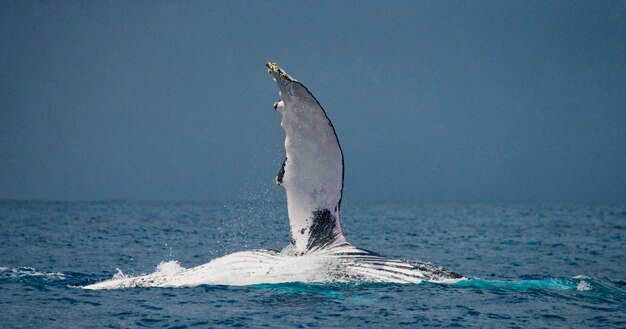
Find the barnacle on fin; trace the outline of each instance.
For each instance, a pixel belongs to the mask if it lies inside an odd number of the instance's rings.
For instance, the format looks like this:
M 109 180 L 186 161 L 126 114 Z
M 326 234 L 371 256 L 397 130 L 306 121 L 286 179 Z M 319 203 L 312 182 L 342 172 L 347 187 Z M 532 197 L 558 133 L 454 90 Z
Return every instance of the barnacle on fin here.
M 276 63 L 272 62 L 267 62 L 266 65 L 267 68 L 269 73 L 275 72 L 276 73 L 282 78 L 290 80 L 289 79 L 289 77 L 287 75 Z

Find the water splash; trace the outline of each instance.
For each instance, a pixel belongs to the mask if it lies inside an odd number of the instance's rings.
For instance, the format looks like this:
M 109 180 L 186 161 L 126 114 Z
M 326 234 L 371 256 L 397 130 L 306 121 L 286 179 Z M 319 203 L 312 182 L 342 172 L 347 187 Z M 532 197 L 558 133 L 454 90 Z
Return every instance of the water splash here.
M 592 288 L 590 284 L 583 280 L 582 280 L 577 284 L 576 289 L 576 290 L 581 291 L 588 291 L 592 290 Z
M 181 271 L 185 270 L 185 268 L 181 266 L 179 262 L 175 260 L 171 260 L 173 261 L 163 261 L 157 265 L 156 269 L 154 273 L 155 274 L 174 274 Z
M 41 278 L 45 280 L 63 280 L 66 278 L 65 274 L 58 272 L 41 272 L 31 267 L 18 267 L 16 268 L 0 267 L 0 279 L 16 279 L 26 277 L 37 277 Z
M 121 279 L 128 278 L 129 276 L 122 272 L 124 271 L 120 270 L 122 269 L 116 268 L 116 273 L 113 275 L 112 279 Z

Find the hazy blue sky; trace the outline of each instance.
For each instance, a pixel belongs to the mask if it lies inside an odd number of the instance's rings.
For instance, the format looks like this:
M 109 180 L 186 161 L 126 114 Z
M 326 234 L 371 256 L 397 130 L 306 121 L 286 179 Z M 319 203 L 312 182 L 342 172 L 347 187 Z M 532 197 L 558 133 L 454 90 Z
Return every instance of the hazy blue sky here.
M 282 130 L 272 104 L 278 98 L 277 90 L 263 63 L 273 60 L 312 91 L 333 121 L 344 151 L 346 166 L 344 202 L 360 201 L 608 203 L 626 203 L 626 1 L 249 1 L 191 2 L 117 1 L 25 2 L 1 1 L 0 18 L 0 199 L 98 200 L 102 199 L 199 200 L 282 199 L 282 190 L 272 184 L 284 156 Z

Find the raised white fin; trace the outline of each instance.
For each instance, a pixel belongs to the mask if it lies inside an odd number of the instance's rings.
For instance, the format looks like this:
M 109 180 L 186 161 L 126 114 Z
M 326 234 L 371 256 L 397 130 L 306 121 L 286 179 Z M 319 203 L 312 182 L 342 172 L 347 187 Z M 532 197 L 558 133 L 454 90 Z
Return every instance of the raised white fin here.
M 293 79 L 274 63 L 266 63 L 269 73 L 273 76 L 280 91 L 281 100 L 273 105 L 282 115 L 281 125 L 286 133 L 285 145 L 286 159 L 276 179 L 277 184 L 282 185 L 286 191 L 292 243 L 297 253 L 305 253 L 331 246 L 347 243 L 340 224 L 340 208 L 344 178 L 343 155 L 333 126 L 320 104 L 304 85 Z

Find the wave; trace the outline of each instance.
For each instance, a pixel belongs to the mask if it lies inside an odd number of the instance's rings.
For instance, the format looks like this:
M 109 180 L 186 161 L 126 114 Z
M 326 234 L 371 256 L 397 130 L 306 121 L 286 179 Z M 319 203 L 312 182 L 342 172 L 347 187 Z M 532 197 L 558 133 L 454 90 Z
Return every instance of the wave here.
M 577 275 L 569 278 L 550 277 L 525 279 L 497 280 L 474 278 L 455 281 L 441 282 L 434 282 L 424 281 L 419 284 L 460 289 L 470 289 L 495 292 L 507 292 L 511 293 L 532 291 L 548 293 L 553 292 L 569 292 L 618 301 L 626 301 L 626 281 L 599 279 L 581 275 Z M 107 279 L 100 275 L 71 272 L 52 272 L 40 271 L 30 267 L 0 267 L 0 284 L 17 283 L 33 286 L 80 288 Z M 316 292 L 332 297 L 341 298 L 342 294 L 338 291 L 345 288 L 403 286 L 408 284 L 394 283 L 350 282 L 289 282 L 285 283 L 262 283 L 248 285 L 256 288 L 277 290 L 289 293 Z M 163 261 L 157 266 L 152 274 L 175 276 L 185 269 L 176 261 Z M 135 277 L 127 275 L 120 269 L 116 269 L 116 273 L 109 277 L 109 280 L 130 279 Z M 195 286 L 212 286 L 205 284 L 199 284 Z M 194 286 L 184 286 L 189 288 Z
M 65 274 L 58 272 L 41 272 L 31 267 L 18 267 L 16 268 L 0 267 L 0 280 L 9 279 L 17 279 L 25 277 L 35 277 L 42 278 L 46 280 L 62 280 L 66 278 Z
M 618 302 L 626 301 L 626 286 L 623 281 L 615 281 L 598 279 L 587 276 L 578 275 L 570 278 L 560 278 L 556 277 L 548 278 L 519 279 L 507 280 L 489 280 L 477 278 L 473 278 L 455 283 L 454 286 L 459 288 L 466 289 L 486 290 L 494 292 L 522 292 L 565 293 L 573 293 L 585 296 Z
M 455 283 L 454 285 L 458 287 L 487 289 L 498 290 L 523 291 L 535 289 L 571 290 L 584 291 L 592 290 L 592 286 L 589 284 L 590 280 L 587 276 L 584 280 L 576 276 L 571 278 L 554 278 L 532 279 L 506 280 L 491 280 L 476 278 L 466 280 Z
M 69 287 L 76 288 L 102 280 L 103 276 L 73 272 L 51 272 L 41 271 L 31 267 L 0 267 L 0 284 L 21 283 L 29 286 L 33 286 L 41 288 L 52 287 Z

